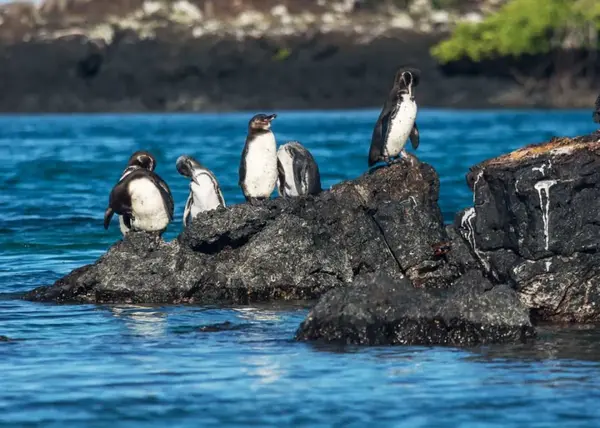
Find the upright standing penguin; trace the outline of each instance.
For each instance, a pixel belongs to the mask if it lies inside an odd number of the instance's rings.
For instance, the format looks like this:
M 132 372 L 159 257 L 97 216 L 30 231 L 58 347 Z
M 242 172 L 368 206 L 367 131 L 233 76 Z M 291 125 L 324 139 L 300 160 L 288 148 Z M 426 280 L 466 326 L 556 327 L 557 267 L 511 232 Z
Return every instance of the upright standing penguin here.
M 278 149 L 277 156 L 278 180 L 278 193 L 283 197 L 293 197 L 298 196 L 313 195 L 321 192 L 321 184 L 320 175 L 317 163 L 312 155 L 303 145 L 296 141 L 292 141 L 283 145 Z
M 260 200 L 269 198 L 275 187 L 278 175 L 277 166 L 277 154 L 276 141 L 273 133 L 271 130 L 271 122 L 276 118 L 275 114 L 269 115 L 261 114 L 257 114 L 249 120 L 248 132 L 240 163 L 239 172 L 239 184 L 247 201 L 253 203 Z
M 136 152 L 131 156 L 127 166 L 118 182 L 113 188 L 110 194 L 108 207 L 105 212 L 104 219 L 104 228 L 108 229 L 112 216 L 116 213 L 120 215 L 121 230 L 123 235 L 132 230 L 163 233 L 173 217 L 174 209 L 174 202 L 169 187 L 158 175 L 153 172 L 156 162 L 153 156 L 146 152 Z
M 400 69 L 396 74 L 393 87 L 384 105 L 373 131 L 368 162 L 369 168 L 381 160 L 391 165 L 391 160 L 401 154 L 412 162 L 416 159 L 405 151 L 405 145 L 409 137 L 414 150 L 419 146 L 419 131 L 416 123 L 417 107 L 414 96 L 414 88 L 419 84 L 419 71 L 412 69 Z
M 593 114 L 593 121 L 600 124 L 600 95 L 599 95 L 595 103 L 595 110 Z
M 183 220 L 184 226 L 188 226 L 198 213 L 213 210 L 221 207 L 225 207 L 225 202 L 220 188 L 216 178 L 212 172 L 191 156 L 184 155 L 179 157 L 176 162 L 176 168 L 180 174 L 191 179 L 190 184 L 190 192 L 185 207 Z

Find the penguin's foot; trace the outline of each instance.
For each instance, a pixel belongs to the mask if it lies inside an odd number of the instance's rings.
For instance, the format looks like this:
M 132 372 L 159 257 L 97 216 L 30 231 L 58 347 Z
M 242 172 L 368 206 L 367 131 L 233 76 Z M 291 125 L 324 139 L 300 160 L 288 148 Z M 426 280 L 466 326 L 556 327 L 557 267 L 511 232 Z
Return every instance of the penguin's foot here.
M 405 150 L 404 149 L 401 153 L 402 157 L 408 161 L 411 167 L 414 167 L 418 165 L 420 163 L 419 162 L 418 158 L 414 155 L 410 154 Z
M 253 206 L 256 206 L 261 204 L 264 199 L 265 198 L 256 198 L 250 197 L 252 198 L 248 198 L 248 203 Z

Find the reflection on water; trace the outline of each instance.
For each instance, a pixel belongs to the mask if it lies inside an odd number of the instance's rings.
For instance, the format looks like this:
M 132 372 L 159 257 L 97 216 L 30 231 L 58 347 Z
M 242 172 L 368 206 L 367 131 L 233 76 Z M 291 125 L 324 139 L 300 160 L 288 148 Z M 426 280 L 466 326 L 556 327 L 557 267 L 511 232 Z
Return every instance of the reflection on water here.
M 512 360 L 525 361 L 543 361 L 548 365 L 554 360 L 583 360 L 600 364 L 600 327 L 593 325 L 569 326 L 553 326 L 543 325 L 537 327 L 538 338 L 530 343 L 514 345 L 492 346 L 482 348 L 478 354 L 473 357 L 473 361 L 486 361 L 502 359 L 508 361 Z
M 167 314 L 160 310 L 150 307 L 130 305 L 117 305 L 107 307 L 108 311 L 115 317 L 124 321 L 124 325 L 133 333 L 140 336 L 165 336 L 167 329 Z

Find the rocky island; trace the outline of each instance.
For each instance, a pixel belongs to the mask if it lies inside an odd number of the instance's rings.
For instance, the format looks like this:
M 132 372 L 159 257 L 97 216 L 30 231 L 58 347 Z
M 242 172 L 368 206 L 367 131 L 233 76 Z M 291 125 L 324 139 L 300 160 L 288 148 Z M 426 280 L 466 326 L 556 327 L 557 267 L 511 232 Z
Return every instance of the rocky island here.
M 434 168 L 423 162 L 412 168 L 405 162 L 367 172 L 355 180 L 343 182 L 316 196 L 287 199 L 277 198 L 256 206 L 241 204 L 202 214 L 171 243 L 144 233 L 130 233 L 93 264 L 77 269 L 55 283 L 29 292 L 24 298 L 35 301 L 97 303 L 148 303 L 243 304 L 280 300 L 319 300 L 297 332 L 297 340 L 322 340 L 364 344 L 468 344 L 521 341 L 535 336 L 534 324 L 541 322 L 597 322 L 600 318 L 599 256 L 600 228 L 597 220 L 600 152 L 600 133 L 574 138 L 556 138 L 548 142 L 532 145 L 472 167 L 466 179 L 473 192 L 473 205 L 457 214 L 454 224 L 444 225 L 438 203 L 439 179 Z

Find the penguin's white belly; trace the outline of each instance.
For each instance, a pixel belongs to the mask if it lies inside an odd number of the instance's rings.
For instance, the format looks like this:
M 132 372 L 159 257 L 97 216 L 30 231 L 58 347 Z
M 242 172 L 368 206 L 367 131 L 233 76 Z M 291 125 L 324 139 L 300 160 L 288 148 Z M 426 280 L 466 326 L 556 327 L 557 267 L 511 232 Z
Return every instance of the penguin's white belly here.
M 142 178 L 133 180 L 129 185 L 129 191 L 131 196 L 132 220 L 132 228 L 137 230 L 150 231 L 161 231 L 165 229 L 169 223 L 169 217 L 164 204 L 161 193 L 151 180 Z
M 207 174 L 199 174 L 196 178 L 199 184 L 195 182 L 191 182 L 190 186 L 190 190 L 192 197 L 191 215 L 194 217 L 201 212 L 217 209 L 221 204 L 219 196 L 215 188 L 215 185 Z
M 297 188 L 295 181 L 293 166 L 293 158 L 287 150 L 282 150 L 280 149 L 277 155 L 278 159 L 282 166 L 284 171 L 284 175 L 285 185 L 283 190 L 284 194 L 280 196 L 287 196 L 292 197 L 300 195 L 300 189 Z
M 251 197 L 256 197 L 269 198 L 273 190 L 277 180 L 277 163 L 276 144 L 274 136 L 271 132 L 257 137 L 250 143 L 247 151 L 245 160 L 246 174 L 244 184 L 247 195 Z
M 395 116 L 391 121 L 386 142 L 384 149 L 384 155 L 392 157 L 397 156 L 403 149 L 406 144 L 414 125 L 417 113 L 417 105 L 415 101 L 411 100 L 408 95 L 403 95 L 403 99 Z

